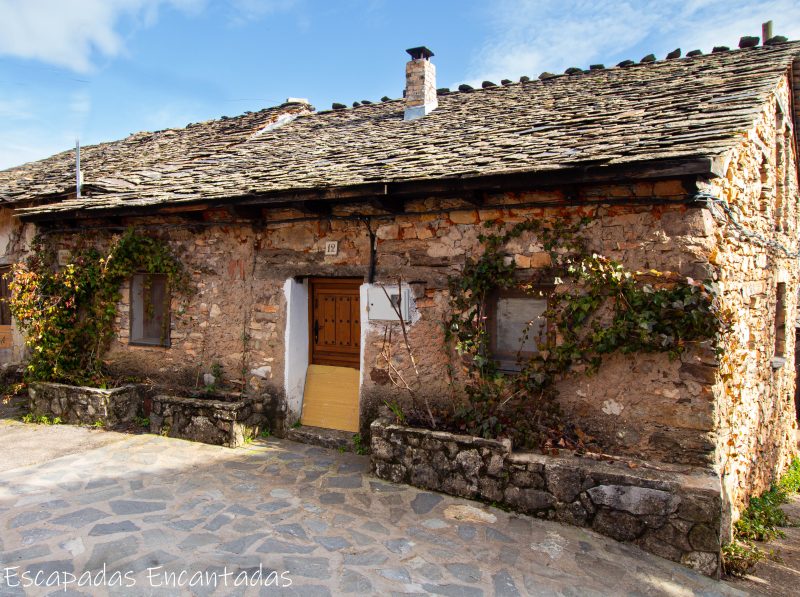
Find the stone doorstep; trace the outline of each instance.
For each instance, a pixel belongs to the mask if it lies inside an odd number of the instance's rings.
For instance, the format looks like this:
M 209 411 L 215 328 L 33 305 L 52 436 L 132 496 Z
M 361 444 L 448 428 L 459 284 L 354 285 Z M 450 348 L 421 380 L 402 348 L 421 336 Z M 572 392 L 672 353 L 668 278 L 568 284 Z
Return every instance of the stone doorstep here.
M 355 447 L 353 441 L 353 433 L 345 431 L 309 426 L 302 426 L 298 427 L 293 427 L 287 430 L 286 439 L 306 444 L 338 450 L 343 449 L 349 452 L 355 452 Z

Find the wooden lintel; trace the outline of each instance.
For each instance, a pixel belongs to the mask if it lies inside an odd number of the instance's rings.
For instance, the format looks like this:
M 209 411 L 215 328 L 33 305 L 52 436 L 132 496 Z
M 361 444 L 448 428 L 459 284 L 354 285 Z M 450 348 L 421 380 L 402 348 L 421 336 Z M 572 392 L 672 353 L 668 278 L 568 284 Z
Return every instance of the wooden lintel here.
M 207 210 L 209 206 L 207 203 L 188 203 L 173 206 L 163 207 L 157 207 L 153 209 L 161 214 L 181 214 L 185 212 L 194 212 Z
M 305 213 L 323 216 L 331 215 L 332 211 L 332 206 L 329 201 L 319 200 L 308 200 L 297 203 L 296 206 Z
M 462 198 L 467 202 L 474 206 L 479 207 L 485 204 L 486 193 L 484 191 L 476 190 L 469 192 L 465 193 Z
M 196 222 L 200 222 L 205 221 L 206 210 L 198 211 L 190 211 L 178 212 L 174 214 L 188 221 Z
M 261 206 L 253 205 L 233 205 L 228 208 L 231 214 L 235 217 L 254 220 L 260 220 L 264 219 L 263 209 Z
M 405 208 L 405 200 L 398 197 L 377 197 L 375 202 L 379 208 L 392 214 L 398 214 L 403 212 Z
M 122 216 L 115 215 L 111 215 L 107 217 L 103 217 L 103 219 L 108 225 L 120 227 L 125 227 L 125 222 Z

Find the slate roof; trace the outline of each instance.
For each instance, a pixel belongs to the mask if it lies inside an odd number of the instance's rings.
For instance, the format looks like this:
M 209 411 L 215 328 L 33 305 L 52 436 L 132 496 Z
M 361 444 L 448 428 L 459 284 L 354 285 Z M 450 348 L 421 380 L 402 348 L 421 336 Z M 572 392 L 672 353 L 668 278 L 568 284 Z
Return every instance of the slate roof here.
M 82 149 L 84 181 L 91 196 L 25 210 L 28 214 L 80 209 L 88 210 L 182 202 L 355 185 L 563 170 L 589 164 L 604 166 L 645 163 L 664 159 L 685 160 L 722 155 L 751 127 L 756 115 L 800 52 L 800 41 L 613 68 L 439 96 L 439 109 L 414 121 L 403 121 L 403 99 L 346 109 L 302 114 L 280 127 L 254 134 L 289 108 L 274 108 L 236 118 L 203 123 L 179 129 L 133 135 L 123 140 Z M 74 150 L 0 173 L 0 201 L 16 201 L 50 197 L 74 188 Z

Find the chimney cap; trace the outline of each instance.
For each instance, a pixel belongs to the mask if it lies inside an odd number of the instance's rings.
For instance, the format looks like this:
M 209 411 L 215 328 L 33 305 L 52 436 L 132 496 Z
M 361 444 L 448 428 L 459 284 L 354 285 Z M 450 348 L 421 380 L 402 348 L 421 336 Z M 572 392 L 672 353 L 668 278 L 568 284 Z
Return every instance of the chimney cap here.
M 431 50 L 424 46 L 407 49 L 406 51 L 414 60 L 421 59 L 430 59 L 434 54 Z

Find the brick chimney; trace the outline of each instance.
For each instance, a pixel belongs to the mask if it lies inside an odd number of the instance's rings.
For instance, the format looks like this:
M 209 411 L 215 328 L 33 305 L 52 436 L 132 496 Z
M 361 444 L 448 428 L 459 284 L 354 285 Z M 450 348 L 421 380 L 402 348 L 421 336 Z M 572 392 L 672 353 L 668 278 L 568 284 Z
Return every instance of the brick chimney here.
M 424 116 L 437 108 L 438 104 L 436 85 L 435 67 L 429 59 L 434 55 L 432 51 L 423 46 L 405 50 L 412 58 L 406 65 L 405 113 L 404 111 L 404 120 L 413 120 Z

